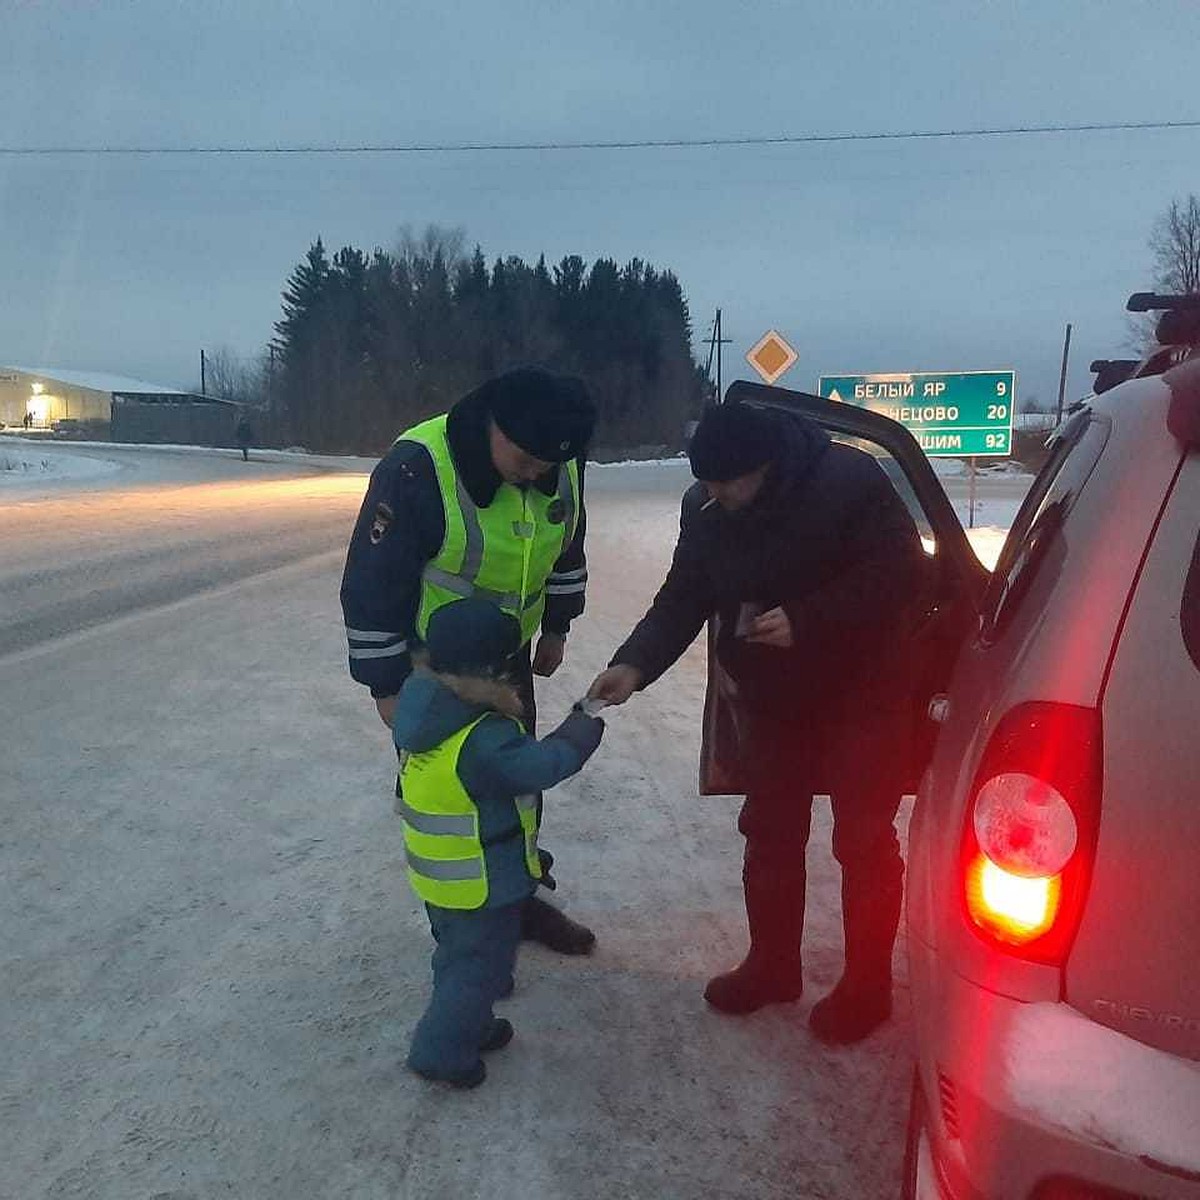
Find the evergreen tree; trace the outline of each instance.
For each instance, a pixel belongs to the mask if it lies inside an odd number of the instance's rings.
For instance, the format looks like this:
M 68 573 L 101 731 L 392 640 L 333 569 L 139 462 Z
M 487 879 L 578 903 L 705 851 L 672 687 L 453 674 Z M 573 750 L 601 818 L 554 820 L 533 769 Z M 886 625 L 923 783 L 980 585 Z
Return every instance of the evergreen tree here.
M 685 422 L 696 415 L 705 393 L 703 375 L 692 357 L 690 318 L 678 278 L 635 258 L 621 268 L 609 257 L 587 265 L 579 255 L 567 255 L 550 271 L 542 255 L 532 268 L 516 255 L 496 258 L 490 271 L 478 244 L 469 258 L 461 252 L 462 234 L 430 225 L 419 239 L 406 232 L 393 254 L 376 249 L 369 258 L 349 245 L 329 260 L 319 237 L 287 280 L 276 330 L 280 367 L 276 392 L 286 416 L 287 437 L 317 450 L 378 452 L 415 420 L 447 408 L 486 377 L 516 365 L 534 363 L 584 377 L 598 405 L 597 445 L 679 444 Z

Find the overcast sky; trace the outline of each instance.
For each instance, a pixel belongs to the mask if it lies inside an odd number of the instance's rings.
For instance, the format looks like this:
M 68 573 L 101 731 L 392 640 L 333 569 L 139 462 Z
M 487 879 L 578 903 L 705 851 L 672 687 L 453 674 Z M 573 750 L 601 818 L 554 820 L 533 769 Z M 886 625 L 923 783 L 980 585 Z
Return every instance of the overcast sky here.
M 1087 391 L 1089 360 L 1125 350 L 1124 299 L 1150 282 L 1149 228 L 1171 199 L 1200 191 L 1200 129 L 967 139 L 695 148 L 464 151 L 349 155 L 0 155 L 0 214 L 5 290 L 0 316 L 0 364 L 116 372 L 167 384 L 195 386 L 200 347 L 253 355 L 270 339 L 284 281 L 318 234 L 328 246 L 392 247 L 402 226 L 456 225 L 488 255 L 642 258 L 677 273 L 689 298 L 699 357 L 716 307 L 723 308 L 726 380 L 753 375 L 741 356 L 771 326 L 791 340 L 801 359 L 781 383 L 812 389 L 819 373 L 1017 368 L 1022 393 L 1054 399 L 1065 322 L 1075 323 L 1070 393 Z M 1199 119 L 1197 0 L 1008 0 L 737 4 L 646 0 L 278 3 L 0 0 L 0 146 L 11 148 L 513 143 L 715 138 Z

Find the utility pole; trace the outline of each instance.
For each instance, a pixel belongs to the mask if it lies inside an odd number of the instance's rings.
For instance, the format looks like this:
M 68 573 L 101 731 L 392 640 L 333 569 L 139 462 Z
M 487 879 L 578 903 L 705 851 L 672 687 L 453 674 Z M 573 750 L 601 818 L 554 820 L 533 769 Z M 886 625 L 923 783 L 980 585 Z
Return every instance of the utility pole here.
M 721 309 L 717 307 L 709 342 L 709 351 L 706 366 L 706 374 L 712 380 L 712 368 L 714 356 L 716 360 L 716 395 L 717 403 L 722 403 L 722 356 L 721 347 L 725 344 L 729 344 L 731 339 L 722 338 L 722 316 Z
M 1063 416 L 1065 388 L 1067 374 L 1069 353 L 1072 331 L 1072 324 L 1068 323 L 1066 328 L 1062 359 L 1057 406 L 1057 424 L 1061 424 Z
M 201 381 L 201 396 L 206 395 L 206 372 L 205 351 L 201 348 L 200 353 Z
M 723 343 L 721 325 L 721 310 L 717 307 L 715 318 L 713 336 L 716 348 L 717 370 L 716 382 L 718 403 L 723 402 L 722 376 L 722 347 Z

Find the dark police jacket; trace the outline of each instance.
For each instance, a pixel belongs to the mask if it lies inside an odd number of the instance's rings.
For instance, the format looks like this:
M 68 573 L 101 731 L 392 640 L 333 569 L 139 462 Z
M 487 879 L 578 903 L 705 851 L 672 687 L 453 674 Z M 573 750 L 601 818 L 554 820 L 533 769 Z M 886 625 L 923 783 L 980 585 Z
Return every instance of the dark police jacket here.
M 445 517 L 432 459 L 423 445 L 399 440 L 375 467 L 350 540 L 341 586 L 341 600 L 347 633 L 350 674 L 376 697 L 396 695 L 411 671 L 411 651 L 424 565 L 437 554 L 445 535 Z M 488 436 L 490 412 L 473 396 L 457 403 L 448 414 L 447 436 L 457 472 L 477 506 L 490 505 L 502 480 L 492 464 Z M 579 461 L 581 503 L 579 523 L 573 540 L 559 558 L 548 581 L 543 630 L 565 635 L 572 620 L 583 611 L 586 580 L 585 537 L 586 516 L 583 507 L 584 462 Z M 550 496 L 558 489 L 558 466 L 532 485 Z

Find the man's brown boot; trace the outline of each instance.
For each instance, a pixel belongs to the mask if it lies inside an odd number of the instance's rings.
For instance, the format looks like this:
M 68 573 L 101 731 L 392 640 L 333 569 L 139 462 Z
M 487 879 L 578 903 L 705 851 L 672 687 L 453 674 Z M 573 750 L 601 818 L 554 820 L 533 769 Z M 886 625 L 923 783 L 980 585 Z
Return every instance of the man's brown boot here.
M 794 966 L 771 970 L 757 962 L 752 954 L 737 967 L 708 981 L 703 997 L 714 1008 L 725 1013 L 738 1015 L 751 1013 L 769 1004 L 790 1002 L 800 999 L 803 986 L 798 956 Z

